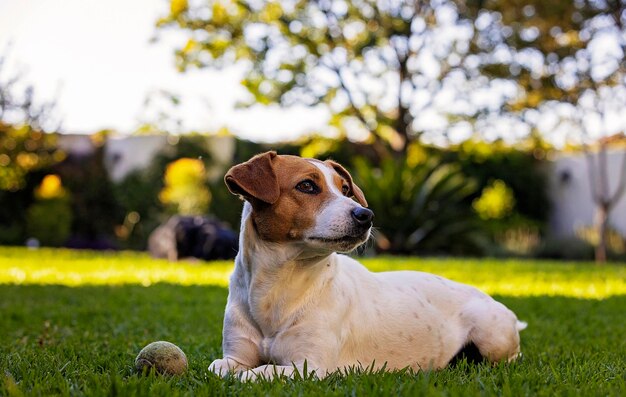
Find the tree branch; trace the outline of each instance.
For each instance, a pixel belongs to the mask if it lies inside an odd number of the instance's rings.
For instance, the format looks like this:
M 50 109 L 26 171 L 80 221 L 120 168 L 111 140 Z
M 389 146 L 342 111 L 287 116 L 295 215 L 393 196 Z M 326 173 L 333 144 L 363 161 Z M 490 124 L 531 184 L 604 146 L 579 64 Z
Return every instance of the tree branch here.
M 585 157 L 587 161 L 588 174 L 592 200 L 597 204 L 599 204 L 602 202 L 602 198 L 600 195 L 596 177 L 594 156 L 587 144 L 584 144 L 583 149 L 585 153 Z
M 608 196 L 609 196 L 608 170 L 607 160 L 607 156 L 606 143 L 601 141 L 600 145 L 598 155 L 599 181 L 601 190 L 600 193 L 602 197 L 602 204 L 606 205 L 609 200 Z
M 410 115 L 409 109 L 404 105 L 402 92 L 404 83 L 407 79 L 408 73 L 407 64 L 408 58 L 407 54 L 401 54 L 401 51 L 397 47 L 393 46 L 398 60 L 399 83 L 397 99 L 398 103 L 398 114 L 394 124 L 395 124 L 396 133 L 398 133 L 404 141 L 403 146 L 405 150 L 410 140 L 408 129 L 410 123 L 407 119 Z M 407 41 L 407 47 L 408 45 L 408 39 Z
M 361 109 L 357 106 L 351 90 L 347 85 L 341 69 L 329 55 L 329 59 L 330 65 L 324 62 L 323 58 L 320 58 L 320 64 L 321 64 L 335 73 L 339 81 L 342 91 L 344 91 L 347 97 L 349 103 L 349 107 L 352 112 L 370 133 L 370 134 L 374 136 L 376 143 L 382 143 L 382 138 L 374 131 L 370 128 L 370 124 L 367 120 Z M 335 30 L 341 35 L 344 40 L 343 33 L 336 17 L 328 8 L 322 6 L 318 1 L 318 7 L 325 15 L 327 22 L 327 38 L 332 42 L 335 40 L 331 33 L 331 30 Z

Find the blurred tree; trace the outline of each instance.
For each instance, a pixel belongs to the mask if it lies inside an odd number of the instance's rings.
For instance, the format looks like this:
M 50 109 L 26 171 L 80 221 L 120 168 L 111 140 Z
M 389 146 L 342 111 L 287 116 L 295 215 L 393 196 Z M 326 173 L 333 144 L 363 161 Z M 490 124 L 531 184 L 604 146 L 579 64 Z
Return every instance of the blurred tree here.
M 0 54 L 0 120 L 6 124 L 21 125 L 27 125 L 35 130 L 44 131 L 42 130 L 53 131 L 58 130 L 60 123 L 53 117 L 55 104 L 52 102 L 44 102 L 35 100 L 35 91 L 33 86 L 24 84 L 22 75 L 18 73 L 8 76 L 4 76 L 9 55 L 9 51 L 5 50 L 3 54 Z
M 19 244 L 24 243 L 27 211 L 34 199 L 33 190 L 40 182 L 50 167 L 64 159 L 65 155 L 56 145 L 57 135 L 46 133 L 46 129 L 59 125 L 52 117 L 54 104 L 36 101 L 33 87 L 24 84 L 20 74 L 6 76 L 6 63 L 8 55 L 0 55 L 0 243 Z
M 16 125 L 6 124 L 0 119 L 0 191 L 17 192 L 27 186 L 27 176 L 32 173 L 49 167 L 62 160 L 66 156 L 58 148 L 56 144 L 56 136 L 46 133 L 27 124 Z
M 41 103 L 34 100 L 34 88 L 28 85 L 24 85 L 19 74 L 4 77 L 8 55 L 0 55 L 0 191 L 9 191 L 14 192 L 26 187 L 26 175 L 31 172 L 45 168 L 63 159 L 63 154 L 56 148 L 56 137 L 45 133 L 44 126 L 49 126 L 54 123 L 51 114 L 54 107 L 54 103 Z
M 551 115 L 547 122 L 552 130 L 568 130 L 577 134 L 577 139 L 584 147 L 588 161 L 591 195 L 597 207 L 596 229 L 600 237 L 596 252 L 596 260 L 603 263 L 606 259 L 606 242 L 610 212 L 626 191 L 626 150 L 624 155 L 622 174 L 612 192 L 608 182 L 607 165 L 607 141 L 599 138 L 625 130 L 626 125 L 617 121 L 626 107 L 626 0 L 589 1 L 507 0 L 472 0 L 463 10 L 466 18 L 475 19 L 476 33 L 472 41 L 472 56 L 469 60 L 479 65 L 482 73 L 494 79 L 504 81 L 517 87 L 518 95 L 509 100 L 503 110 L 531 127 L 547 121 L 542 115 Z M 611 123 L 618 128 L 609 129 Z
M 583 146 L 587 162 L 588 173 L 591 190 L 590 195 L 596 206 L 595 223 L 595 232 L 598 237 L 597 244 L 595 244 L 595 260 L 599 263 L 604 263 L 607 259 L 607 243 L 610 236 L 610 215 L 612 210 L 624 196 L 626 192 L 626 150 L 622 147 L 622 160 L 618 178 L 612 189 L 609 176 L 608 157 L 608 153 L 610 142 L 609 137 L 598 139 L 594 146 L 586 144 Z M 606 118 L 606 113 L 600 111 L 600 116 L 602 119 Z M 583 127 L 586 135 L 589 135 L 589 130 Z M 626 106 L 626 100 L 622 102 Z
M 136 135 L 149 135 L 175 133 L 182 133 L 182 117 L 177 113 L 177 109 L 181 104 L 181 99 L 180 95 L 165 89 L 159 89 L 157 90 L 152 90 L 145 95 L 142 109 L 140 113 L 139 120 L 140 125 L 135 132 Z
M 249 67 L 242 83 L 252 95 L 252 102 L 261 104 L 278 103 L 287 106 L 298 103 L 310 106 L 325 105 L 332 114 L 331 124 L 345 137 L 349 130 L 368 135 L 380 154 L 388 153 L 390 148 L 403 153 L 410 143 L 428 131 L 443 135 L 454 125 L 468 125 L 462 120 L 483 111 L 493 104 L 481 104 L 458 91 L 471 92 L 478 84 L 489 85 L 489 81 L 475 79 L 475 73 L 468 72 L 472 67 L 466 61 L 474 31 L 472 18 L 466 18 L 465 3 L 446 0 L 428 1 L 308 0 L 282 0 L 268 1 L 220 0 L 189 3 L 185 0 L 170 0 L 170 13 L 158 22 L 159 26 L 176 26 L 188 35 L 187 43 L 177 51 L 178 66 L 182 70 L 192 67 L 224 67 L 241 60 Z

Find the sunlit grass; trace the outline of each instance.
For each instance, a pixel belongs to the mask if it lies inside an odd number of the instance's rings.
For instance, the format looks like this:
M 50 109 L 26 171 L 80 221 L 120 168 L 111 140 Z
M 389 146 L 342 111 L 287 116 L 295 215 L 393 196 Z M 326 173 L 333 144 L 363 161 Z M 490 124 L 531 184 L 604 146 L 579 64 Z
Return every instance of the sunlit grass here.
M 91 285 L 140 285 L 147 286 L 157 283 L 167 283 L 179 285 L 211 285 L 225 287 L 232 269 L 232 261 L 222 261 L 208 263 L 185 261 L 174 263 L 163 260 L 156 260 L 143 253 L 124 252 L 118 253 L 99 253 L 52 249 L 29 250 L 24 248 L 14 248 L 0 247 L 0 284 L 22 284 L 78 286 Z M 517 297 L 542 295 L 600 299 L 618 295 L 626 295 L 626 266 L 618 264 L 599 266 L 589 263 L 563 263 L 559 262 L 485 259 L 433 259 L 382 257 L 361 260 L 367 267 L 374 271 L 399 270 L 418 270 L 438 274 L 457 281 L 473 285 L 491 294 Z
M 116 285 L 137 284 L 145 286 L 163 282 L 180 285 L 206 285 L 227 286 L 229 276 L 232 271 L 232 261 L 213 262 L 208 266 L 201 262 L 183 261 L 174 263 L 163 260 L 156 260 L 143 253 L 129 252 L 103 252 L 77 251 L 58 249 L 47 249 L 29 250 L 22 248 L 14 248 L 0 247 L 0 284 L 28 284 L 73 286 L 94 285 Z
M 442 274 L 453 279 L 476 285 L 492 293 L 530 326 L 521 334 L 523 359 L 511 365 L 462 364 L 439 371 L 414 374 L 400 372 L 335 374 L 323 380 L 298 380 L 267 383 L 242 383 L 233 378 L 223 379 L 208 373 L 207 368 L 213 360 L 222 356 L 222 324 L 228 291 L 225 287 L 232 265 L 231 261 L 206 264 L 189 262 L 171 263 L 135 253 L 101 253 L 46 249 L 0 248 L 0 395 L 54 395 L 211 396 L 215 395 L 340 396 L 428 395 L 445 396 L 563 396 L 586 395 L 622 396 L 626 387 L 624 375 L 626 343 L 623 333 L 623 313 L 626 302 L 624 282 L 626 267 L 617 265 L 598 267 L 592 264 L 577 264 L 557 262 L 399 258 L 376 258 L 363 261 L 374 271 L 416 269 Z M 143 346 L 155 340 L 168 340 L 183 348 L 189 360 L 189 371 L 181 377 L 138 376 L 134 370 L 134 359 Z
M 444 259 L 392 258 L 386 257 L 378 259 L 371 259 L 364 261 L 372 271 L 401 270 L 416 270 L 439 274 L 450 279 L 472 285 L 490 294 L 496 295 L 521 297 L 542 295 L 600 299 L 620 295 L 626 295 L 626 264 L 613 264 L 599 266 L 593 263 L 584 263 L 549 261 L 502 259 Z

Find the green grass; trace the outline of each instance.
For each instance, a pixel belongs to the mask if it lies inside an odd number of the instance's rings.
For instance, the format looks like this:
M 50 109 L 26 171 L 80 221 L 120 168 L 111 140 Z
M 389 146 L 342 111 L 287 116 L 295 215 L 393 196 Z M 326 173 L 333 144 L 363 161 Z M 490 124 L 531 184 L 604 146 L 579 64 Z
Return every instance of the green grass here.
M 210 362 L 221 355 L 221 325 L 227 290 L 225 285 L 231 264 L 223 262 L 206 265 L 155 261 L 140 253 L 100 254 L 46 249 L 34 251 L 0 247 L 0 395 L 176 395 L 180 394 L 209 395 L 243 394 L 266 395 L 444 395 L 457 396 L 480 395 L 624 395 L 626 391 L 626 266 L 516 261 L 397 258 L 378 258 L 364 261 L 372 270 L 413 269 L 434 272 L 456 280 L 476 285 L 491 293 L 530 324 L 522 336 L 523 360 L 511 365 L 462 365 L 436 372 L 413 374 L 404 372 L 382 373 L 353 372 L 343 376 L 336 374 L 322 380 L 281 380 L 273 382 L 241 383 L 234 379 L 222 379 L 206 372 Z M 162 339 L 177 343 L 186 353 L 190 363 L 190 372 L 180 377 L 139 376 L 133 372 L 134 356 L 149 342 Z

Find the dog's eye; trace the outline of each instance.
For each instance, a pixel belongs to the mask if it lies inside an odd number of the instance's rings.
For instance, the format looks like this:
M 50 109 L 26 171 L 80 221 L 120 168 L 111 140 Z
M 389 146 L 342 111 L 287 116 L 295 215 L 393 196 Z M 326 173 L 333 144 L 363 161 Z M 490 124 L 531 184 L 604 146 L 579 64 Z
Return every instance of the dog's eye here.
M 319 193 L 319 189 L 318 187 L 313 181 L 309 180 L 305 180 L 300 182 L 296 185 L 296 189 L 304 193 L 311 194 L 315 194 Z
M 343 185 L 342 188 L 342 193 L 345 197 L 346 196 L 349 194 L 350 189 L 348 185 Z

